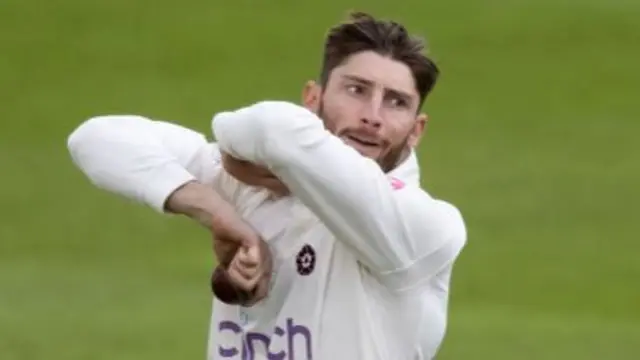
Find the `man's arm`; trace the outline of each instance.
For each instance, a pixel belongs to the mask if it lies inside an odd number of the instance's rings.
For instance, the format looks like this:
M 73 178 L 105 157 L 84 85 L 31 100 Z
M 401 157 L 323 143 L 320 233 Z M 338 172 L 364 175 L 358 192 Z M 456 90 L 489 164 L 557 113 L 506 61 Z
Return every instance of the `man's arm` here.
M 216 271 L 225 273 L 224 285 L 235 290 L 251 291 L 243 300 L 250 304 L 266 296 L 266 286 L 270 273 L 270 254 L 260 235 L 236 213 L 235 208 L 224 199 L 210 186 L 205 185 L 221 167 L 220 153 L 215 145 L 208 143 L 203 135 L 189 129 L 167 122 L 156 121 L 138 116 L 103 116 L 86 120 L 68 136 L 68 148 L 75 164 L 97 187 L 147 205 L 160 212 L 170 212 L 188 216 L 210 230 L 214 237 L 214 250 L 222 267 Z M 244 252 L 237 251 L 240 247 L 247 249 L 251 263 L 246 269 L 240 264 L 231 269 L 226 269 L 234 260 L 243 259 Z M 259 291 L 252 291 L 257 285 Z
M 234 157 L 266 167 L 285 183 L 292 193 L 316 214 L 335 235 L 337 239 L 350 247 L 361 261 L 388 283 L 399 288 L 413 287 L 434 275 L 454 260 L 466 240 L 466 235 L 460 214 L 453 206 L 431 198 L 419 188 L 411 187 L 396 190 L 390 185 L 390 180 L 373 160 L 364 157 L 327 131 L 318 117 L 304 108 L 284 102 L 264 102 L 232 113 L 221 113 L 214 118 L 213 129 L 221 150 Z
M 214 144 L 208 144 L 203 135 L 190 129 L 168 122 L 153 120 L 139 116 L 125 115 L 120 116 L 113 115 L 95 117 L 87 120 L 78 126 L 69 136 L 67 141 L 70 154 L 74 163 L 88 178 L 97 187 L 144 204 L 160 212 L 169 210 L 165 206 L 170 195 L 186 186 L 186 196 L 192 193 L 193 183 L 208 181 L 221 166 L 219 152 Z M 206 191 L 202 187 L 198 187 L 198 192 Z
M 79 125 L 68 137 L 68 149 L 75 164 L 94 185 L 109 192 L 146 205 L 162 213 L 174 213 L 187 216 L 213 232 L 219 240 L 235 239 L 239 241 L 215 241 L 214 246 L 219 259 L 225 265 L 231 260 L 229 255 L 234 253 L 242 239 L 256 236 L 255 232 L 236 214 L 235 210 L 209 183 L 221 166 L 220 153 L 215 144 L 208 143 L 203 135 L 190 129 L 172 123 L 129 115 L 111 115 L 91 118 Z

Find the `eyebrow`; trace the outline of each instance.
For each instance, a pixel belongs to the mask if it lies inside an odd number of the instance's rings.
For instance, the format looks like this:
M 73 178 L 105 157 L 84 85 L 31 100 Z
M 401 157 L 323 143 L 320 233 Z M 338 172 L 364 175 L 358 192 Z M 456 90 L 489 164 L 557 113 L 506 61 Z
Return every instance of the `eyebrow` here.
M 374 82 L 370 80 L 354 75 L 350 75 L 346 74 L 348 75 L 343 75 L 343 78 L 365 85 L 371 86 L 374 85 Z M 403 98 L 408 101 L 412 99 L 411 95 L 401 90 L 396 89 L 387 87 L 385 87 L 385 90 L 390 93 L 401 98 Z

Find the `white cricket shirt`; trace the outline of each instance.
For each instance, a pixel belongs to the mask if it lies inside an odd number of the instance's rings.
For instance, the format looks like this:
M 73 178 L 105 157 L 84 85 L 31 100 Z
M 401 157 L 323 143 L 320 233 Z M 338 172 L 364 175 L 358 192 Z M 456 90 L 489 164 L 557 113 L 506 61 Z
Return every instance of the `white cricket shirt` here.
M 82 124 L 69 136 L 68 145 L 74 162 L 98 188 L 144 203 L 162 213 L 164 203 L 171 193 L 186 182 L 196 179 L 215 188 L 233 203 L 241 215 L 255 227 L 270 245 L 274 258 L 274 271 L 269 297 L 251 308 L 232 306 L 213 300 L 208 352 L 208 359 L 230 359 L 413 360 L 433 358 L 445 335 L 450 277 L 454 262 L 466 242 L 466 230 L 461 214 L 452 204 L 433 198 L 420 188 L 418 165 L 414 154 L 389 174 L 385 174 L 373 160 L 365 158 L 327 131 L 314 113 L 294 104 L 274 101 L 259 103 L 237 111 L 218 114 L 212 122 L 217 143 L 207 142 L 204 135 L 174 124 L 131 115 L 94 117 Z M 289 187 L 294 195 L 274 201 L 265 190 L 247 186 L 234 179 L 221 168 L 220 150 L 267 167 Z

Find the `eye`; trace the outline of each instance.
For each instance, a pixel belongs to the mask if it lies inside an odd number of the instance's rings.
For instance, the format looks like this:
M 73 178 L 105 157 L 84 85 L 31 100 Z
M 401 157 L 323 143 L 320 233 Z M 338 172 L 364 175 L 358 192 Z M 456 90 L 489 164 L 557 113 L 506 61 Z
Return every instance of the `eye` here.
M 347 85 L 347 91 L 354 94 L 362 94 L 364 91 L 364 87 L 360 85 L 356 84 L 349 84 L 351 85 Z
M 395 96 L 393 97 L 391 97 L 389 101 L 392 107 L 399 108 L 404 108 L 408 106 L 408 102 L 403 98 Z

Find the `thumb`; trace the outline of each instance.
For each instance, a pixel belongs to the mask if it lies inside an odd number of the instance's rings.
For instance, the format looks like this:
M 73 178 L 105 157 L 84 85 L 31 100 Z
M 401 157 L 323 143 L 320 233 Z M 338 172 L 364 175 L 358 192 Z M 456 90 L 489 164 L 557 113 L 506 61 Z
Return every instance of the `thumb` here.
M 236 235 L 239 242 L 243 248 L 248 249 L 257 246 L 261 240 L 260 236 L 251 226 L 246 226 L 239 232 Z
M 241 253 L 239 259 L 242 264 L 246 266 L 255 266 L 259 264 L 261 259 L 260 258 L 260 251 L 259 246 L 255 245 L 256 246 L 251 246 L 247 248 L 243 248 Z

